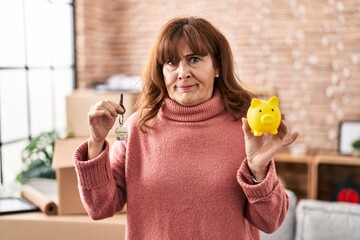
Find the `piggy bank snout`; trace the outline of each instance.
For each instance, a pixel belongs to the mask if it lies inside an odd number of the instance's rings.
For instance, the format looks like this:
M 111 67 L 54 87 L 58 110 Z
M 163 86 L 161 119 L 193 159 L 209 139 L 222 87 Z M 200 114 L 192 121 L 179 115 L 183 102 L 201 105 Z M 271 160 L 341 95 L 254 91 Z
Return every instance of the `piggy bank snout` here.
M 261 116 L 261 122 L 265 125 L 271 125 L 275 120 L 274 116 L 270 114 L 265 114 Z

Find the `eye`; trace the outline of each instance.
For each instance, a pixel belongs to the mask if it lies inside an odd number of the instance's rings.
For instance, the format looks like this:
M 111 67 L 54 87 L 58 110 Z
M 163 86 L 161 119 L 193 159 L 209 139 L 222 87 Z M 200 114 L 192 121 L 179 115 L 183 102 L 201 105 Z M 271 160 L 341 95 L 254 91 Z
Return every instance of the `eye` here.
M 175 62 L 171 60 L 168 60 L 166 63 L 166 64 L 171 66 L 175 65 Z
M 165 65 L 167 65 L 169 69 L 176 69 L 177 65 L 178 67 L 178 62 L 173 60 L 168 60 Z
M 192 56 L 191 58 L 190 56 L 189 62 L 192 63 L 196 63 L 200 61 L 200 58 L 196 56 Z
M 274 109 L 270 109 L 273 111 L 274 111 Z
M 261 113 L 262 111 L 260 108 L 259 112 Z

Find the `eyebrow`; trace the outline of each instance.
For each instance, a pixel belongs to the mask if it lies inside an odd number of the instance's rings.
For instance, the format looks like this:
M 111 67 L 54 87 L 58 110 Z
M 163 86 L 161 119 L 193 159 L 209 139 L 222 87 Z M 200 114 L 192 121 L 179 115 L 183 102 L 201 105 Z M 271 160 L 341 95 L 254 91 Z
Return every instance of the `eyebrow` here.
M 196 56 L 203 57 L 209 56 L 209 53 L 208 53 L 205 55 L 198 54 L 194 53 L 190 53 L 188 54 L 187 54 L 184 56 L 185 58 L 190 57 Z
M 184 56 L 182 57 L 190 57 L 199 55 L 194 53 L 191 53 L 187 54 Z

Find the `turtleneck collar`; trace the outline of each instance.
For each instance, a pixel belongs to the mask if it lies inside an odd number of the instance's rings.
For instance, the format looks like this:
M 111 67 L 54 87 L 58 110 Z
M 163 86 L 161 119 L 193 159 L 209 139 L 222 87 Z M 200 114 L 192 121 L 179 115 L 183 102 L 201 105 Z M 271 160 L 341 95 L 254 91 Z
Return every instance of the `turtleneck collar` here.
M 204 121 L 213 117 L 219 114 L 225 110 L 225 107 L 221 98 L 219 91 L 215 91 L 213 97 L 207 101 L 198 105 L 189 107 L 190 106 L 185 106 L 181 105 L 173 100 L 169 97 L 166 97 L 160 110 L 160 114 L 161 114 L 166 118 L 174 121 L 183 122 L 197 122 Z

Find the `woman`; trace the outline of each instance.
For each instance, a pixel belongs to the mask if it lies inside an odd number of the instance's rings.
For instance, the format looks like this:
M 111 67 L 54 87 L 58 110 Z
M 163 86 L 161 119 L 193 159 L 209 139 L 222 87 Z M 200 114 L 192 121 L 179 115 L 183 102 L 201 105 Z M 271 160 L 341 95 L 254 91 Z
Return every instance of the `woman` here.
M 266 232 L 272 232 L 280 226 L 287 212 L 288 200 L 283 187 L 276 176 L 273 158 L 275 153 L 295 140 L 298 134 L 288 134 L 286 123 L 282 121 L 277 135 L 264 134 L 260 137 L 254 137 L 244 116 L 253 96 L 241 87 L 234 71 L 234 63 L 229 43 L 222 34 L 207 21 L 200 18 L 190 17 L 173 19 L 163 27 L 150 55 L 143 77 L 143 86 L 138 111 L 127 120 L 125 125 L 128 131 L 128 139 L 124 141 L 117 141 L 110 147 L 105 138 L 115 122 L 117 115 L 124 111 L 116 102 L 102 101 L 93 106 L 89 113 L 90 138 L 77 149 L 74 156 L 80 192 L 84 206 L 92 219 L 100 219 L 112 216 L 118 212 L 127 204 L 127 239 L 259 239 L 259 229 Z

